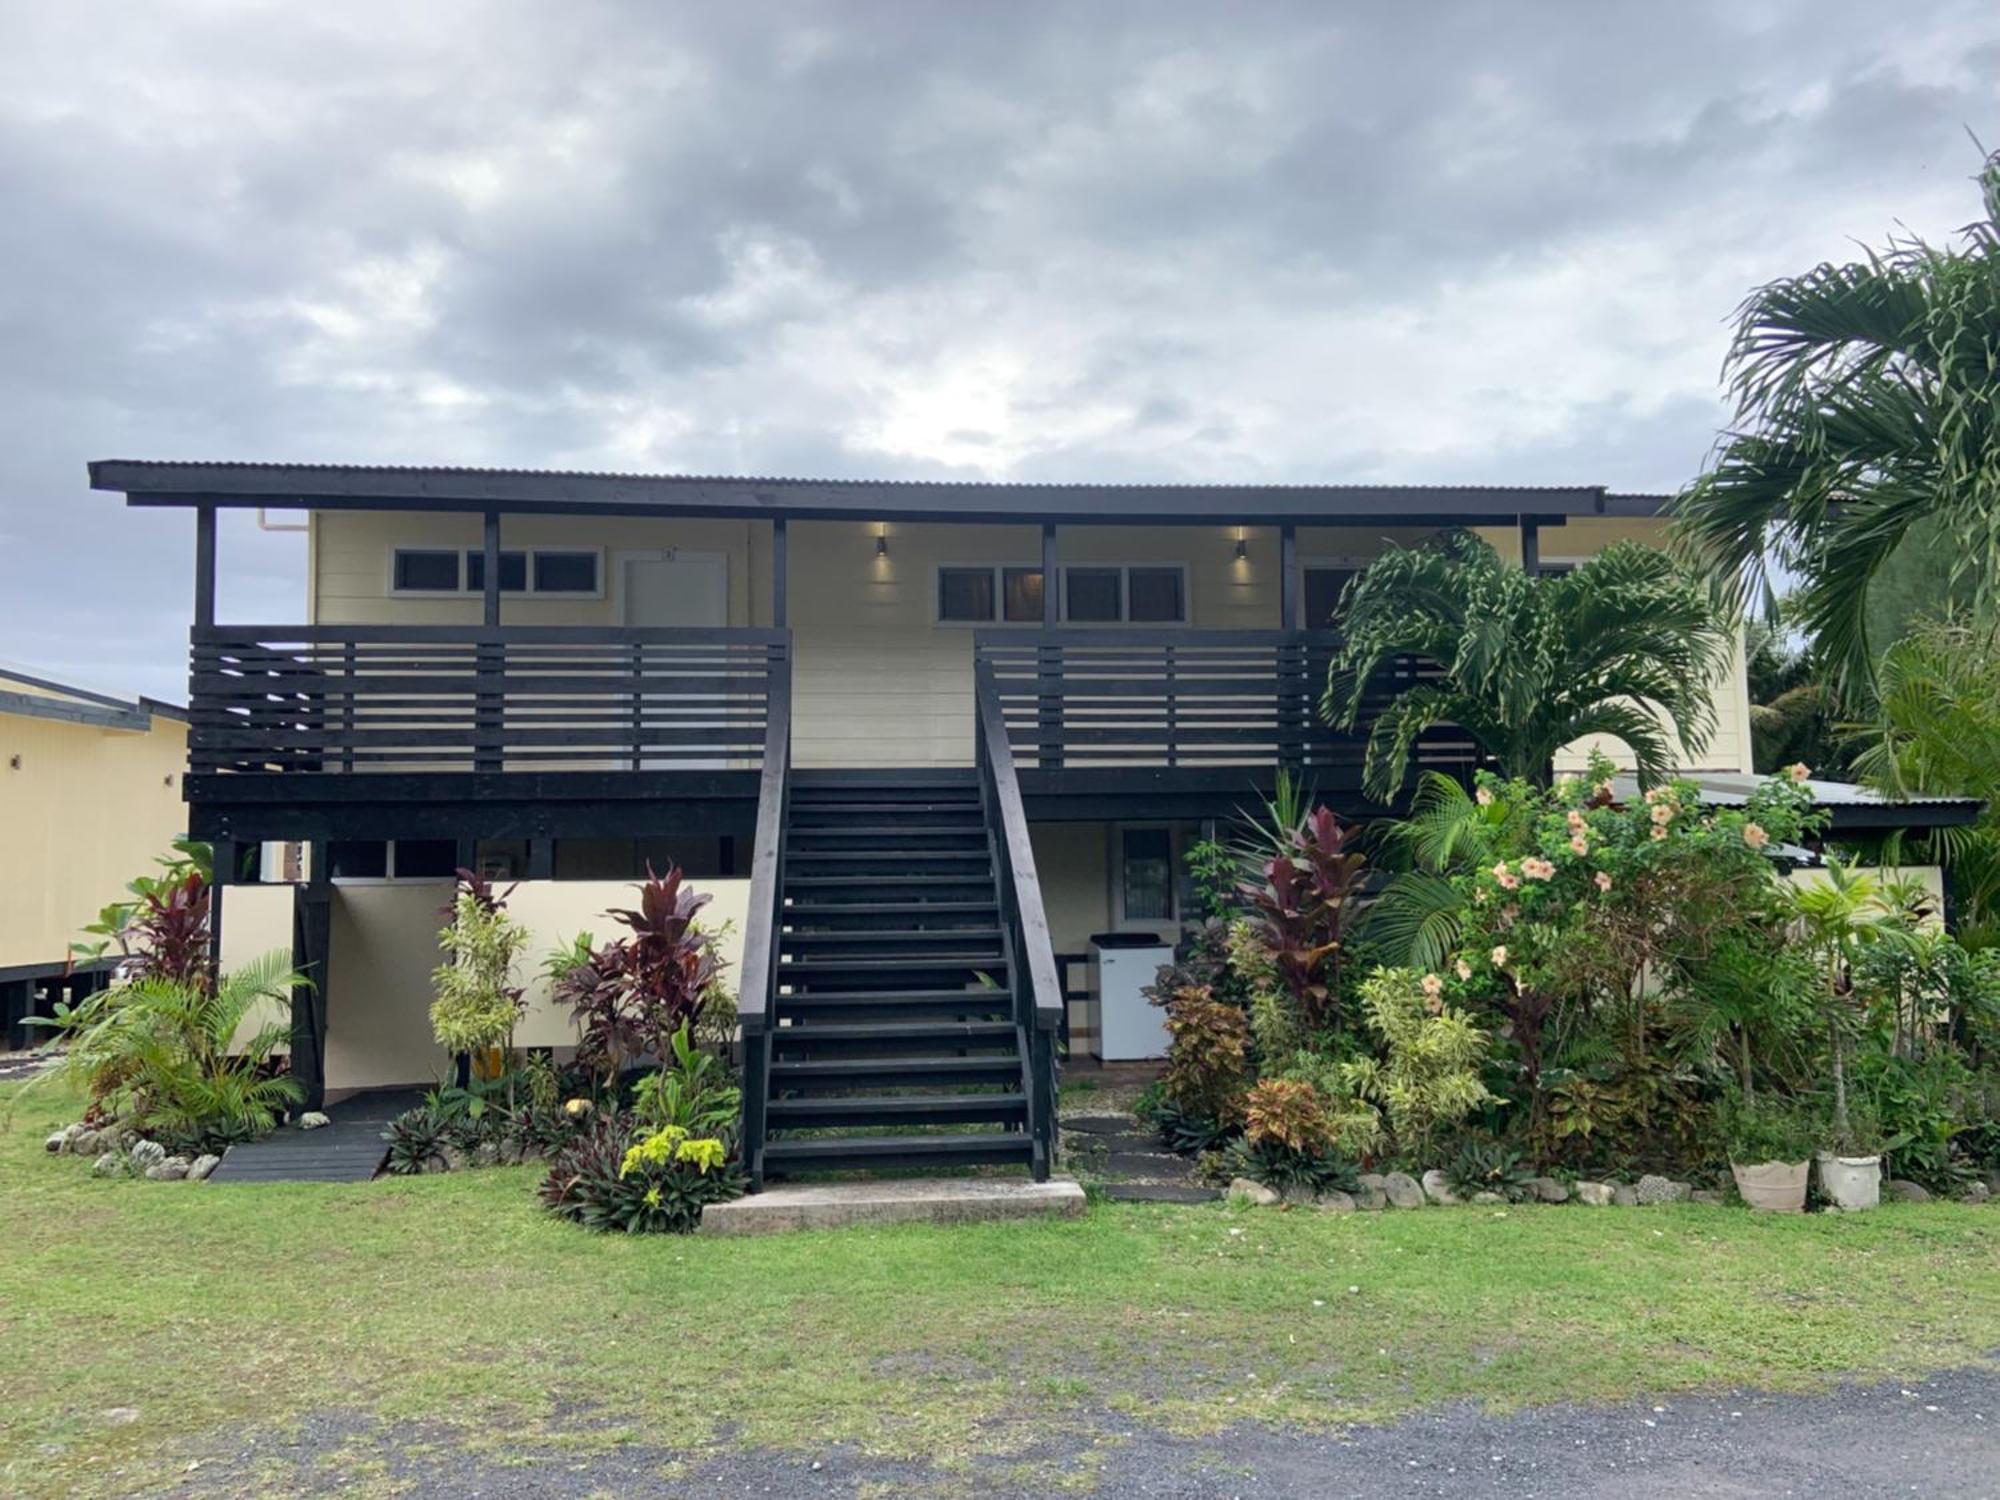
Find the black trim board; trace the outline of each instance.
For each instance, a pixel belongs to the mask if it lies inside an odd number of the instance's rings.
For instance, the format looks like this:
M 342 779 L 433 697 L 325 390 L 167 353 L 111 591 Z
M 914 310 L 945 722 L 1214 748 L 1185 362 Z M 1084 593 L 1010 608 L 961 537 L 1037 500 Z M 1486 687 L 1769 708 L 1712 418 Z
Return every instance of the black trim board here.
M 693 832 L 747 835 L 754 829 L 759 772 L 731 771 L 306 774 L 215 774 L 186 777 L 192 837 L 241 843 L 283 839 L 352 840 L 443 838 L 641 838 Z

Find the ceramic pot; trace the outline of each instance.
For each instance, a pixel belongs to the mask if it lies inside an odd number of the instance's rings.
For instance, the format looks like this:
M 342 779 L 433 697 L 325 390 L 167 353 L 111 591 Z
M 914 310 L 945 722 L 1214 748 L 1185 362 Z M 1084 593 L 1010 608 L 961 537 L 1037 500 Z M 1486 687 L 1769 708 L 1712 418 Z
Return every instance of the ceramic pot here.
M 1844 1156 L 1822 1151 L 1816 1158 L 1819 1185 L 1823 1195 L 1841 1210 L 1854 1211 L 1876 1208 L 1880 1202 L 1881 1156 Z
M 1732 1163 L 1732 1172 L 1740 1194 L 1748 1206 L 1757 1211 L 1794 1213 L 1802 1212 L 1805 1201 L 1810 1161 L 1801 1161 L 1796 1163 L 1770 1162 L 1751 1164 Z

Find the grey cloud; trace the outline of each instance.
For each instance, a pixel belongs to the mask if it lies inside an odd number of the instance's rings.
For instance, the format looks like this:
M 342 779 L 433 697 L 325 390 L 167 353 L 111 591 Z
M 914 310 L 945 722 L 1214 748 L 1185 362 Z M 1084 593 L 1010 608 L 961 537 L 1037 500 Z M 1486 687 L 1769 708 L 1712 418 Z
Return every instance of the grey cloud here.
M 186 518 L 126 512 L 82 487 L 90 456 L 255 457 L 918 476 L 1560 481 L 1671 489 L 1700 465 L 1721 415 L 1714 384 L 1728 311 L 1751 284 L 1880 237 L 1898 217 L 1935 236 L 1971 216 L 1969 127 L 2000 145 L 2000 13 L 1966 2 L 1904 10 L 1791 0 L 1648 7 L 1151 3 L 959 5 L 822 0 L 753 8 L 595 0 L 547 8 L 448 1 L 311 8 L 11 6 L 0 21 L 0 655 L 168 696 L 177 691 L 188 602 Z M 225 536 L 225 611 L 283 616 L 300 610 L 300 544 L 241 523 Z

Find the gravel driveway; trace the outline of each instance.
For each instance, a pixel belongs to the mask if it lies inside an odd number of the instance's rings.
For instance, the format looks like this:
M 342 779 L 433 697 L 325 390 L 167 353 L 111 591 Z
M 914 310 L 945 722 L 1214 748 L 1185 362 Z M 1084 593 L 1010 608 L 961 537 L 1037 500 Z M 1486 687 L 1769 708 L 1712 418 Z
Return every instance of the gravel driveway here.
M 818 1453 L 726 1452 L 693 1457 L 627 1444 L 606 1453 L 516 1448 L 502 1458 L 465 1452 L 442 1430 L 389 1427 L 330 1413 L 299 1432 L 213 1454 L 174 1487 L 179 1495 L 390 1493 L 430 1500 L 746 1496 L 765 1497 L 944 1496 L 1043 1497 L 1056 1490 L 1102 1497 L 1172 1497 L 1176 1500 L 1413 1500 L 1417 1497 L 1501 1497 L 1511 1500 L 1686 1500 L 1794 1496 L 1841 1500 L 1918 1496 L 1928 1500 L 1992 1500 L 2000 1495 L 2000 1370 L 1982 1369 L 1808 1397 L 1746 1393 L 1606 1408 L 1551 1407 L 1503 1418 L 1456 1407 L 1386 1426 L 1328 1434 L 1244 1426 L 1207 1439 L 1176 1439 L 1107 1412 L 1093 1437 L 956 1470 L 874 1459 L 834 1447 Z

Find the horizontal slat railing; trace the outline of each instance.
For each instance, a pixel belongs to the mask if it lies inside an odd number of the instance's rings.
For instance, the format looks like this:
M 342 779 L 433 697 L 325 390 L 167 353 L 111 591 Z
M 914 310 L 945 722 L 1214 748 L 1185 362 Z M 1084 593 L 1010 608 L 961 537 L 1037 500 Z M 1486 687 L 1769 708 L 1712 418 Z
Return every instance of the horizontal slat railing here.
M 1319 706 L 1341 638 L 1336 632 L 1108 629 L 980 631 L 974 640 L 977 665 L 990 671 L 1008 740 L 1021 769 L 1109 767 L 1227 768 L 1281 765 L 1358 781 L 1368 731 L 1375 715 L 1406 687 L 1437 675 L 1437 667 L 1414 658 L 1400 659 L 1371 682 L 1359 726 L 1349 734 L 1324 723 Z M 1443 767 L 1470 764 L 1476 750 L 1462 732 L 1446 729 L 1426 734 L 1419 745 L 1419 763 Z
M 714 768 L 761 759 L 774 698 L 789 680 L 789 634 L 784 630 L 628 627 L 219 626 L 197 628 L 191 636 L 190 770 L 196 773 Z

